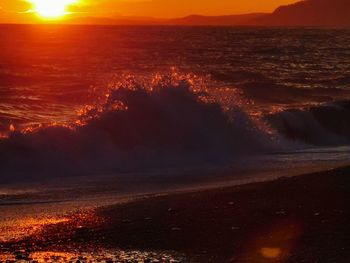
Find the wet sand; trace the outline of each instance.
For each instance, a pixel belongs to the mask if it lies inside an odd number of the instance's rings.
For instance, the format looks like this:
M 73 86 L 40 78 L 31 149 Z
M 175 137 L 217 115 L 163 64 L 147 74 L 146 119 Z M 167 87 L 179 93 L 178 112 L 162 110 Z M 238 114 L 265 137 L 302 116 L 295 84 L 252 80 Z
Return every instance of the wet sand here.
M 106 256 L 117 262 L 133 262 L 137 260 L 141 262 L 344 262 L 350 261 L 350 215 L 348 205 L 350 198 L 350 168 L 343 168 L 330 171 L 310 174 L 291 178 L 282 178 L 274 181 L 185 193 L 144 197 L 127 203 L 100 208 L 89 213 L 76 215 L 66 222 L 47 226 L 39 233 L 23 240 L 1 244 L 2 250 L 11 253 L 21 250 L 29 254 L 40 251 L 72 252 L 95 251 L 114 251 L 115 257 Z M 120 258 L 120 250 L 124 256 L 127 252 L 131 255 L 128 259 Z M 84 262 L 84 257 L 79 260 Z

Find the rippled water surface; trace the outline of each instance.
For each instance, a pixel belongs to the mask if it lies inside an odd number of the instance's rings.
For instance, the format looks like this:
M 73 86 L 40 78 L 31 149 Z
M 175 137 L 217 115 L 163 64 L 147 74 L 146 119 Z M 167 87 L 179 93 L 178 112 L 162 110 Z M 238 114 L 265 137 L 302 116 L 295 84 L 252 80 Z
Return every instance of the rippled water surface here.
M 221 83 L 210 83 L 209 87 L 217 85 L 243 88 L 246 97 L 264 106 L 299 104 L 329 101 L 338 98 L 349 98 L 350 50 L 350 35 L 348 30 L 326 29 L 291 29 L 245 28 L 137 27 L 51 26 L 2 26 L 0 32 L 0 127 L 3 132 L 9 129 L 12 123 L 15 128 L 35 123 L 48 123 L 74 120 L 78 111 L 85 105 L 96 102 L 98 96 L 103 94 L 110 83 L 124 74 L 146 75 L 168 71 L 173 66 L 184 72 L 196 73 L 202 76 L 209 74 Z

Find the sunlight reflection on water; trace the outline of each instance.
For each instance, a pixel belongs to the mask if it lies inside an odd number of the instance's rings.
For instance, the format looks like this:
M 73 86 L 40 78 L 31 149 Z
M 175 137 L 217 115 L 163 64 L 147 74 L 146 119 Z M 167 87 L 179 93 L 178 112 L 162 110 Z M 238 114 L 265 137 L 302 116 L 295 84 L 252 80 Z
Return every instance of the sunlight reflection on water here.
M 63 217 L 59 217 L 49 216 L 50 217 L 36 218 L 21 218 L 13 220 L 1 221 L 0 226 L 1 231 L 0 234 L 0 242 L 4 242 L 21 239 L 27 236 L 29 236 L 41 230 L 44 226 L 56 224 L 66 222 L 69 220 Z
M 14 253 L 0 253 L 0 261 L 6 261 L 27 262 L 29 261 L 41 263 L 48 262 L 175 262 L 183 262 L 184 258 L 180 255 L 173 255 L 170 253 L 162 252 L 140 251 L 135 250 L 131 251 L 117 250 L 104 250 L 100 251 L 94 251 L 82 253 L 74 252 L 66 252 L 44 251 L 29 253 L 25 251 L 17 251 Z

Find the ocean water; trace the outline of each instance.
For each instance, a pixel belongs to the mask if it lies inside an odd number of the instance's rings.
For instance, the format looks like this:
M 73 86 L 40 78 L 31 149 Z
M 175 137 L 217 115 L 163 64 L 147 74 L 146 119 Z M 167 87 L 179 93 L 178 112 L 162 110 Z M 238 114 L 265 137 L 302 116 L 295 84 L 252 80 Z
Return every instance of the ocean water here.
M 30 124 L 74 121 L 77 113 L 86 105 L 95 103 L 98 96 L 104 95 L 108 86 L 116 79 L 120 80 L 123 75 L 148 76 L 155 74 L 166 74 L 173 66 L 183 73 L 192 73 L 201 76 L 210 75 L 214 83 L 208 83 L 208 87 L 221 86 L 241 89 L 245 97 L 258 105 L 263 112 L 271 110 L 273 106 L 287 108 L 345 99 L 349 98 L 350 52 L 350 35 L 347 29 L 323 29 L 233 28 L 207 27 L 200 28 L 182 27 L 152 27 L 46 26 L 0 25 L 0 126 L 2 132 L 7 132 L 11 123 L 18 129 Z
M 142 195 L 268 180 L 347 165 L 350 148 L 350 30 L 305 28 L 157 27 L 69 26 L 46 25 L 0 25 L 0 230 L 0 242 L 19 237 L 46 224 L 60 222 L 72 213 L 122 201 Z
M 341 146 L 349 144 L 350 134 L 350 78 L 350 35 L 347 29 L 241 28 L 219 27 L 116 27 L 106 26 L 0 25 L 0 132 L 3 139 L 0 145 L 0 169 L 4 175 L 3 180 L 17 176 L 30 178 L 53 171 L 59 174 L 94 174 L 149 167 L 179 166 L 221 161 L 246 154 L 288 151 L 321 146 Z

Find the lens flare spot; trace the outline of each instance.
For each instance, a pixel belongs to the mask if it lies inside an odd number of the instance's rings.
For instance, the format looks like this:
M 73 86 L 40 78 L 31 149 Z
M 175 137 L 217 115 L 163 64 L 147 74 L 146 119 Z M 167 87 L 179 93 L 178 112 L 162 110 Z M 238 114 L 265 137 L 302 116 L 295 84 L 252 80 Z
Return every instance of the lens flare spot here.
M 281 249 L 276 247 L 264 247 L 260 249 L 260 254 L 265 258 L 270 259 L 274 259 L 280 257 L 282 253 Z
M 15 132 L 15 130 L 16 130 L 14 125 L 12 124 L 10 124 L 9 128 L 10 132 Z

